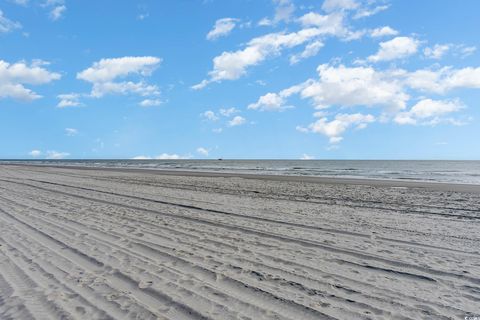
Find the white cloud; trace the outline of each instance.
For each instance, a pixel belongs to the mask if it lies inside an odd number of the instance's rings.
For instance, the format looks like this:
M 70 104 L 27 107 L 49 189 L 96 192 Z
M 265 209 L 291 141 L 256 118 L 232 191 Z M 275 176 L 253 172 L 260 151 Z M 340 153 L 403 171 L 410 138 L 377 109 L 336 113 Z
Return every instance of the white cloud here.
M 28 4 L 29 0 L 13 0 L 11 1 L 18 5 L 26 6 Z
M 442 120 L 440 117 L 447 114 L 459 111 L 465 107 L 457 100 L 440 100 L 424 99 L 416 103 L 409 111 L 398 113 L 394 119 L 396 123 L 404 125 L 405 124 L 434 124 L 438 123 Z
M 436 44 L 432 47 L 428 47 L 423 50 L 425 57 L 433 59 L 441 59 L 445 53 L 447 53 L 451 48 L 452 47 L 448 44 L 439 45 L 441 44 Z
M 67 136 L 74 136 L 78 134 L 78 130 L 74 128 L 65 128 L 65 132 Z
M 462 46 L 461 51 L 460 49 L 463 58 L 464 58 L 474 53 L 477 49 L 475 46 L 470 46 L 468 47 Z
M 21 28 L 21 24 L 8 19 L 3 13 L 1 9 L 0 12 L 0 34 L 5 33 L 7 33 L 13 31 L 13 30 Z
M 304 51 L 299 54 L 293 55 L 290 58 L 290 64 L 295 64 L 304 59 L 317 55 L 319 51 L 324 45 L 324 44 L 321 40 L 317 40 L 310 43 L 305 47 Z
M 212 121 L 216 121 L 218 120 L 218 116 L 215 114 L 216 113 L 210 110 L 208 110 L 203 113 L 202 112 L 202 116 L 208 120 Z
M 378 37 L 390 36 L 394 36 L 398 34 L 398 31 L 393 29 L 392 28 L 388 26 L 383 26 L 385 27 L 382 27 L 371 30 L 370 35 L 375 38 Z
M 37 157 L 41 156 L 42 152 L 39 150 L 33 150 L 29 152 L 29 155 L 33 157 Z
M 69 156 L 70 154 L 67 152 L 48 151 L 46 152 L 45 153 L 45 158 L 48 159 L 63 159 Z M 33 157 L 39 157 L 44 154 L 41 150 L 36 150 L 36 149 L 29 152 L 29 155 Z
M 162 101 L 159 99 L 145 99 L 140 102 L 140 106 L 145 107 L 158 106 L 162 104 Z
M 233 107 L 226 109 L 223 108 L 219 110 L 219 113 L 223 116 L 228 117 L 234 114 L 239 112 L 239 110 Z
M 353 10 L 359 7 L 359 4 L 354 0 L 325 0 L 323 3 L 322 8 L 324 11 L 329 12 L 337 10 Z
M 343 36 L 348 32 L 344 24 L 344 15 L 341 13 L 332 13 L 327 15 L 323 15 L 313 12 L 309 12 L 299 18 L 299 22 L 305 27 L 315 27 L 315 31 L 320 35 L 326 35 Z
M 329 137 L 331 143 L 337 143 L 342 140 L 342 133 L 348 128 L 354 125 L 356 129 L 362 129 L 375 120 L 373 115 L 363 115 L 359 113 L 351 115 L 339 113 L 332 121 L 326 116 L 333 111 L 322 110 L 336 106 L 340 108 L 352 107 L 379 107 L 383 109 L 377 119 L 382 122 L 392 121 L 401 124 L 435 125 L 441 123 L 447 123 L 455 125 L 464 125 L 466 121 L 446 116 L 462 109 L 463 105 L 457 100 L 433 100 L 425 96 L 409 110 L 405 110 L 411 94 L 417 97 L 419 93 L 429 93 L 444 94 L 456 88 L 473 88 L 480 89 L 480 68 L 467 67 L 460 69 L 445 67 L 436 70 L 422 69 L 411 72 L 401 69 L 376 70 L 372 67 L 348 67 L 341 65 L 322 64 L 317 69 L 319 76 L 319 80 L 309 79 L 301 83 L 276 93 L 270 92 L 260 97 L 257 102 L 249 105 L 247 109 L 262 110 L 282 110 L 288 103 L 288 97 L 296 93 L 303 99 L 311 99 L 317 111 L 314 115 L 318 120 L 308 126 L 298 126 L 297 130 L 304 132 L 315 132 L 323 134 Z
M 245 123 L 246 121 L 246 119 L 240 116 L 235 116 L 233 119 L 228 122 L 228 125 L 232 127 L 235 126 L 239 126 Z
M 282 21 L 284 21 L 288 22 L 291 18 L 296 8 L 295 7 L 291 0 L 273 0 L 276 6 L 275 10 L 275 14 L 273 18 L 274 19 L 265 18 L 261 19 L 258 24 L 258 25 L 263 26 L 269 26 L 274 25 Z
M 408 37 L 396 37 L 394 39 L 380 43 L 380 47 L 377 53 L 368 57 L 368 60 L 372 62 L 387 61 L 404 58 L 409 56 L 417 52 L 419 41 L 415 39 Z
M 353 17 L 353 19 L 358 19 L 362 18 L 369 17 L 385 10 L 389 8 L 389 5 L 382 5 L 378 6 L 370 8 L 363 8 L 359 10 L 358 11 Z
M 279 22 L 282 21 L 289 21 L 295 10 L 295 7 L 291 0 L 274 0 L 274 1 L 277 5 L 273 22 L 274 24 Z
M 345 67 L 344 65 L 334 66 L 327 64 L 322 64 L 317 69 L 319 76 L 319 80 L 310 79 L 302 83 L 283 90 L 278 93 L 268 93 L 260 97 L 257 102 L 249 105 L 248 109 L 271 111 L 279 111 L 284 110 L 287 106 L 287 98 L 294 94 L 300 94 L 301 98 L 306 99 L 311 99 L 317 109 L 327 108 L 333 106 L 347 107 L 362 106 L 377 106 L 385 108 L 387 111 L 392 112 L 405 109 L 406 103 L 410 97 L 405 91 L 403 78 L 397 76 L 398 71 L 377 71 L 371 67 Z
M 422 69 L 409 73 L 405 75 L 407 85 L 411 88 L 427 92 L 442 93 L 458 88 L 471 88 L 480 89 L 480 67 L 476 68 L 468 67 L 461 69 L 454 69 L 451 67 L 445 67 L 438 70 L 434 70 Z
M 107 59 L 103 59 L 93 64 L 93 66 L 82 71 L 77 74 L 77 78 L 89 82 L 93 84 L 91 94 L 92 97 L 101 97 L 107 94 L 137 94 L 141 96 L 151 96 L 160 94 L 159 88 L 155 85 L 150 85 L 142 81 L 137 82 L 127 81 L 115 82 L 115 80 L 129 76 L 134 75 L 145 77 L 150 76 L 155 69 L 161 62 L 160 58 L 148 56 L 142 57 L 127 57 Z
M 137 15 L 137 19 L 141 21 L 142 21 L 149 17 L 149 13 L 147 12 L 143 13 L 141 13 Z
M 257 102 L 252 104 L 248 105 L 248 109 L 267 111 L 279 110 L 283 110 L 284 108 L 285 102 L 285 98 L 280 95 L 281 94 L 271 93 L 267 93 L 259 98 Z
M 60 19 L 63 15 L 67 9 L 66 5 L 65 4 L 65 0 L 45 0 L 41 5 L 41 6 L 50 10 L 49 14 L 49 18 L 53 21 L 56 21 Z
M 237 21 L 238 23 L 238 19 L 232 18 L 223 18 L 217 20 L 212 30 L 207 34 L 206 38 L 209 40 L 214 40 L 220 37 L 226 36 L 227 35 L 235 28 L 236 24 Z
M 61 94 L 56 97 L 59 99 L 60 99 L 60 101 L 57 105 L 57 107 L 62 108 L 79 106 L 83 105 L 79 102 L 80 95 L 75 93 L 71 93 L 69 94 Z
M 214 58 L 214 69 L 209 73 L 211 81 L 232 80 L 238 79 L 245 74 L 248 67 L 256 65 L 265 60 L 268 56 L 277 54 L 285 48 L 299 45 L 319 34 L 318 29 L 313 28 L 301 30 L 297 33 L 284 34 L 282 33 L 273 33 L 260 37 L 252 39 L 249 44 L 245 49 L 233 52 L 223 52 L 221 55 Z
M 77 78 L 93 83 L 108 82 L 120 77 L 124 77 L 131 74 L 139 74 L 143 76 L 149 76 L 161 62 L 160 58 L 149 56 L 138 57 L 126 56 L 128 57 L 106 59 L 102 59 L 99 61 L 94 63 L 93 66 L 78 73 Z
M 258 23 L 259 26 L 269 26 L 273 24 L 272 20 L 271 20 L 267 18 L 262 18 Z
M 367 124 L 375 121 L 375 117 L 369 114 L 365 115 L 363 114 L 357 113 L 355 114 L 337 114 L 333 120 L 329 121 L 327 117 L 322 117 L 307 127 L 298 126 L 297 129 L 302 132 L 308 132 L 319 133 L 324 135 L 328 137 L 331 144 L 336 144 L 343 140 L 342 134 L 351 126 L 356 125 L 356 129 L 361 129 L 365 128 Z
M 303 154 L 300 159 L 301 160 L 312 160 L 316 158 L 313 156 L 311 156 L 307 154 Z
M 155 157 L 155 159 L 163 160 L 172 159 L 188 159 L 191 157 L 187 156 L 182 156 L 177 154 L 173 154 L 163 153 Z
M 19 100 L 30 101 L 42 97 L 23 85 L 39 85 L 46 84 L 52 81 L 60 79 L 61 75 L 57 73 L 51 72 L 42 67 L 46 62 L 35 61 L 30 65 L 28 65 L 23 61 L 12 64 L 2 60 L 0 60 L 0 98 L 11 98 Z
M 321 15 L 311 12 L 298 19 L 304 28 L 296 32 L 287 33 L 281 32 L 268 34 L 254 38 L 248 42 L 246 48 L 235 51 L 226 51 L 213 59 L 213 69 L 209 73 L 209 79 L 205 79 L 190 88 L 197 90 L 203 88 L 212 82 L 219 82 L 225 80 L 234 80 L 238 79 L 246 74 L 248 68 L 259 64 L 269 57 L 279 55 L 283 50 L 291 48 L 307 43 L 311 43 L 317 41 L 319 37 L 326 36 L 351 37 L 354 36 L 343 26 L 343 13 L 334 13 L 327 15 Z M 320 47 L 320 43 L 316 43 L 306 50 L 305 55 L 313 54 Z
M 67 152 L 48 151 L 47 151 L 46 154 L 46 159 L 63 159 L 69 156 L 71 154 Z
M 401 83 L 395 79 L 391 79 L 391 75 L 387 72 L 379 72 L 370 67 L 359 67 L 349 68 L 342 65 L 337 67 L 326 64 L 322 64 L 317 69 L 320 79 L 317 81 L 308 81 L 305 83 L 301 93 L 302 98 L 312 98 L 318 109 L 334 105 L 345 106 L 383 106 L 391 110 L 399 110 L 404 109 L 409 96 L 404 92 Z
M 159 155 L 154 157 L 142 155 L 136 156 L 130 159 L 137 160 L 149 160 L 153 159 L 160 160 L 169 160 L 188 159 L 192 157 L 188 156 L 182 156 L 177 154 L 173 154 L 163 153 Z
M 50 16 L 49 14 L 51 20 L 56 21 L 60 19 L 67 9 L 65 5 L 57 5 L 59 6 L 55 6 L 50 12 Z
M 139 82 L 125 81 L 123 82 L 106 82 L 94 83 L 92 88 L 91 95 L 92 97 L 99 98 L 109 94 L 120 94 L 124 95 L 133 93 L 142 96 L 142 97 L 160 94 L 159 88 L 155 85 L 150 85 L 144 82 Z
M 209 154 L 209 150 L 205 148 L 201 147 L 198 147 L 196 151 L 203 156 L 208 156 Z
M 196 90 L 200 90 L 206 87 L 210 82 L 209 80 L 205 79 L 203 80 L 199 83 L 192 86 L 191 85 L 191 89 Z
M 260 97 L 257 102 L 252 104 L 248 105 L 248 109 L 264 111 L 282 111 L 289 108 L 293 107 L 286 105 L 286 99 L 292 95 L 300 92 L 304 88 L 304 84 L 300 84 L 283 90 L 278 93 L 268 93 Z

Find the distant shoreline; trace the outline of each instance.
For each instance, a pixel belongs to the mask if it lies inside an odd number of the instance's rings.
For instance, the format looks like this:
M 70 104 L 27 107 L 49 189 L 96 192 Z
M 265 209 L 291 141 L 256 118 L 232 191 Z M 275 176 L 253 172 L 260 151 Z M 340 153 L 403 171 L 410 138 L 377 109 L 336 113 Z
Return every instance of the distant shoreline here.
M 292 182 L 302 182 L 323 184 L 350 185 L 363 185 L 379 187 L 421 188 L 439 191 L 468 192 L 475 193 L 480 193 L 480 184 L 468 184 L 445 182 L 434 182 L 414 180 L 385 179 L 365 178 L 330 177 L 322 176 L 297 176 L 293 175 L 241 173 L 233 172 L 223 172 L 188 170 L 181 169 L 177 170 L 165 169 L 139 168 L 126 168 L 82 166 L 70 166 L 46 164 L 38 165 L 20 164 L 0 164 L 0 166 L 45 167 L 50 168 L 107 171 L 117 172 L 146 173 L 158 175 L 198 177 L 237 178 L 260 180 Z

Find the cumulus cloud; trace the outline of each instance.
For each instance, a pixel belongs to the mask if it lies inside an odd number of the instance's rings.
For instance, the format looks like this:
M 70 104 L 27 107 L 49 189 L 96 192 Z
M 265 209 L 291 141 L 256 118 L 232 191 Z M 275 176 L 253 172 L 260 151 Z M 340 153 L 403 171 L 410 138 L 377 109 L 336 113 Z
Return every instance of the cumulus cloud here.
M 22 61 L 12 64 L 9 63 L 3 60 L 0 60 L 0 98 L 11 98 L 26 101 L 31 101 L 42 97 L 30 89 L 25 87 L 25 85 L 39 85 L 46 84 L 52 81 L 60 79 L 61 75 L 57 73 L 49 71 L 43 67 L 48 63 L 41 61 L 34 61 L 29 65 Z
M 5 33 L 7 33 L 13 31 L 13 30 L 21 28 L 21 24 L 17 22 L 15 22 L 9 19 L 5 16 L 4 15 L 2 10 L 0 10 L 0 34 Z
M 182 156 L 177 154 L 173 154 L 163 153 L 159 155 L 154 157 L 142 155 L 136 156 L 130 159 L 135 160 L 149 160 L 153 159 L 160 160 L 173 160 L 184 159 L 188 159 L 191 157 L 189 156 Z
M 28 4 L 29 0 L 12 0 L 12 2 L 18 5 L 26 6 Z
M 62 17 L 66 10 L 67 9 L 65 5 L 57 5 L 59 6 L 55 6 L 50 12 L 50 16 L 51 20 L 56 21 L 60 19 Z
M 312 160 L 316 158 L 313 156 L 307 155 L 309 154 L 303 154 L 300 158 L 300 160 Z
M 69 154 L 71 153 L 65 152 L 51 151 L 47 151 L 46 154 L 46 159 L 63 159 L 71 155 Z
M 155 157 L 155 159 L 163 160 L 172 159 L 188 159 L 191 157 L 189 156 L 182 156 L 177 154 L 173 154 L 163 153 Z
M 204 87 L 212 81 L 216 82 L 224 80 L 236 80 L 245 74 L 248 67 L 256 65 L 263 61 L 268 57 L 272 55 L 279 54 L 284 48 L 293 47 L 306 42 L 308 40 L 320 34 L 318 30 L 314 28 L 302 30 L 298 32 L 286 34 L 282 33 L 273 33 L 253 39 L 248 43 L 248 46 L 244 49 L 232 52 L 224 52 L 220 55 L 214 58 L 213 62 L 214 66 L 213 70 L 209 72 L 210 80 L 204 80 L 191 88 L 195 89 L 200 89 Z
M 160 64 L 161 60 L 160 58 L 150 56 L 138 57 L 129 57 L 102 59 L 99 61 L 94 63 L 93 66 L 82 71 L 77 74 L 77 78 L 93 83 L 108 82 L 120 77 L 124 77 L 131 74 L 139 74 L 143 76 L 149 76 L 153 71 Z
M 323 3 L 322 8 L 324 11 L 329 12 L 337 10 L 353 10 L 359 7 L 359 4 L 354 0 L 325 0 Z
M 59 108 L 63 108 L 80 106 L 83 104 L 79 102 L 80 97 L 80 94 L 74 93 L 71 93 L 67 94 L 61 94 L 56 97 L 60 100 L 57 106 Z
M 50 10 L 49 13 L 49 17 L 52 21 L 56 21 L 62 18 L 67 8 L 64 0 L 46 0 L 41 6 L 46 8 Z
M 145 99 L 140 102 L 140 106 L 145 107 L 147 107 L 158 106 L 162 104 L 162 101 L 159 99 Z
M 398 35 L 398 31 L 388 26 L 383 26 L 385 27 L 376 28 L 370 31 L 370 33 L 371 37 L 375 38 L 387 36 L 393 36 Z
M 214 111 L 208 110 L 203 113 L 202 112 L 202 117 L 203 117 L 208 120 L 213 121 L 217 121 L 219 119 L 217 115 L 216 115 Z
M 333 66 L 326 64 L 322 64 L 317 69 L 319 76 L 319 80 L 307 82 L 301 92 L 302 98 L 312 98 L 317 108 L 325 108 L 333 105 L 344 106 L 384 106 L 391 110 L 399 110 L 404 109 L 409 96 L 404 92 L 401 83 L 390 76 L 389 72 L 380 72 L 370 67 L 358 67 L 350 68 L 343 65 L 338 66 Z
M 31 151 L 30 150 L 29 155 L 33 157 L 38 157 L 42 155 L 42 152 L 39 150 L 35 150 L 37 149 Z
M 425 57 L 433 59 L 441 59 L 451 48 L 452 47 L 448 44 L 439 45 L 441 44 L 436 44 L 432 47 L 429 47 L 425 48 L 423 52 L 425 56 Z
M 287 106 L 287 98 L 294 94 L 300 94 L 301 98 L 312 100 L 316 108 L 321 109 L 327 108 L 333 106 L 350 107 L 359 106 L 380 106 L 391 112 L 395 111 L 402 110 L 406 107 L 406 103 L 410 97 L 404 90 L 404 83 L 401 78 L 398 78 L 395 71 L 378 71 L 370 67 L 347 67 L 343 65 L 338 66 L 327 64 L 322 64 L 317 69 L 319 76 L 318 80 L 310 79 L 302 83 L 283 90 L 278 93 L 268 93 L 260 97 L 258 101 L 249 105 L 249 109 L 269 111 L 279 111 L 284 110 Z
M 358 113 L 353 114 L 337 114 L 333 120 L 329 121 L 327 117 L 322 117 L 317 120 L 306 127 L 297 126 L 297 130 L 304 132 L 310 132 L 322 134 L 328 137 L 331 144 L 336 144 L 343 140 L 342 134 L 351 126 L 356 126 L 357 129 L 364 129 L 367 125 L 367 124 L 375 121 L 375 116 L 368 114 L 366 115 Z
M 209 40 L 214 40 L 220 37 L 226 36 L 235 28 L 236 24 L 239 20 L 234 18 L 223 18 L 217 20 L 212 30 L 207 34 L 206 38 Z
M 301 85 L 293 86 L 283 90 L 278 93 L 268 93 L 260 97 L 257 102 L 252 104 L 248 105 L 248 109 L 264 111 L 282 111 L 289 108 L 293 107 L 286 105 L 287 98 L 296 93 L 298 93 L 304 88 L 304 84 L 299 84 Z
M 203 156 L 208 156 L 209 154 L 209 150 L 205 148 L 201 147 L 198 147 L 196 151 Z
M 325 15 L 317 14 L 319 13 L 309 12 L 299 18 L 299 22 L 305 27 L 312 27 L 316 28 L 316 32 L 321 35 L 345 36 L 348 30 L 345 25 L 344 18 L 344 14 L 337 12 Z
M 160 94 L 159 88 L 155 85 L 150 85 L 142 80 L 137 82 L 129 81 L 115 81 L 130 76 L 136 76 L 147 77 L 151 75 L 161 62 L 160 58 L 149 56 L 141 57 L 128 57 L 105 59 L 96 62 L 90 67 L 78 73 L 76 78 L 92 83 L 91 96 L 98 98 L 108 94 L 136 94 L 144 97 L 149 96 L 154 96 Z
M 65 132 L 67 136 L 74 136 L 78 134 L 78 130 L 74 128 L 65 128 Z
M 248 109 L 267 111 L 276 110 L 283 110 L 284 108 L 285 102 L 285 98 L 280 95 L 281 94 L 273 93 L 267 93 L 259 98 L 257 102 L 252 104 L 248 105 Z
M 290 64 L 295 64 L 304 59 L 317 55 L 319 51 L 324 45 L 323 41 L 317 40 L 308 44 L 303 51 L 299 54 L 292 55 L 290 58 Z
M 123 95 L 130 94 L 136 94 L 142 96 L 142 97 L 160 94 L 159 88 L 155 85 L 150 85 L 142 81 L 139 82 L 126 81 L 122 82 L 106 82 L 94 83 L 92 88 L 91 95 L 92 97 L 99 98 L 111 94 L 119 94 Z
M 344 26 L 344 17 L 342 13 L 336 12 L 326 15 L 322 15 L 311 12 L 301 16 L 298 21 L 304 28 L 296 32 L 287 33 L 283 32 L 270 33 L 259 37 L 254 38 L 248 42 L 245 48 L 235 51 L 226 51 L 217 56 L 213 60 L 213 68 L 209 73 L 209 78 L 203 80 L 199 83 L 192 86 L 192 89 L 198 90 L 203 88 L 212 82 L 218 82 L 226 80 L 234 80 L 238 79 L 246 74 L 248 68 L 259 64 L 268 58 L 273 56 L 280 55 L 283 50 L 293 48 L 302 45 L 307 44 L 303 56 L 306 57 L 316 54 L 321 47 L 321 43 L 318 37 L 335 36 L 346 38 L 350 38 L 355 36 Z M 303 55 L 301 55 L 292 59 L 295 61 Z
M 342 140 L 342 133 L 350 127 L 361 129 L 375 120 L 373 115 L 364 116 L 358 113 L 353 115 L 339 113 L 332 121 L 326 116 L 335 112 L 333 108 L 376 107 L 380 108 L 378 120 L 382 122 L 393 121 L 400 124 L 409 124 L 434 125 L 440 123 L 447 123 L 458 125 L 466 123 L 446 115 L 462 110 L 463 106 L 459 100 L 433 100 L 423 95 L 427 93 L 446 94 L 452 90 L 462 88 L 480 89 L 480 68 L 469 67 L 458 69 L 451 67 L 445 67 L 437 69 L 421 69 L 414 71 L 409 71 L 402 69 L 377 70 L 371 66 L 349 67 L 333 64 L 323 64 L 317 67 L 319 79 L 310 79 L 276 93 L 270 92 L 260 97 L 257 102 L 248 105 L 248 109 L 267 111 L 280 111 L 288 105 L 288 98 L 292 95 L 297 95 L 302 99 L 310 99 L 317 110 L 314 115 L 318 120 L 308 126 L 300 126 L 296 129 L 303 132 L 314 132 L 321 133 L 329 137 L 331 143 L 337 143 Z M 412 95 L 422 99 L 409 110 L 406 110 Z
M 436 70 L 421 69 L 413 72 L 407 73 L 405 76 L 407 85 L 412 88 L 426 92 L 432 92 L 441 94 L 457 88 L 471 88 L 480 89 L 480 67 L 476 68 L 470 67 L 459 69 L 455 69 L 451 67 L 443 67 L 443 68 Z
M 471 46 L 465 47 L 467 46 L 461 46 L 460 50 L 462 58 L 469 56 L 474 53 L 477 49 L 475 46 Z
M 228 125 L 232 127 L 235 126 L 239 126 L 245 123 L 246 121 L 247 120 L 243 117 L 239 116 L 235 116 L 235 117 L 231 119 L 228 123 Z
M 364 7 L 357 11 L 357 12 L 353 17 L 353 19 L 357 19 L 364 18 L 372 16 L 389 8 L 389 5 L 378 5 L 380 6 L 368 7 Z
M 275 9 L 275 13 L 273 19 L 268 18 L 264 18 L 260 20 L 259 25 L 262 26 L 269 26 L 274 25 L 282 21 L 289 21 L 291 18 L 296 8 L 295 7 L 291 0 L 273 0 L 274 4 L 276 5 Z
M 234 107 L 230 107 L 232 108 L 221 108 L 219 111 L 219 113 L 223 116 L 228 117 L 234 114 L 239 112 L 239 110 Z
M 397 114 L 394 120 L 397 123 L 402 125 L 409 124 L 415 125 L 416 124 L 435 124 L 440 122 L 443 120 L 440 117 L 450 113 L 456 112 L 460 110 L 465 107 L 457 100 L 441 100 L 423 99 L 417 103 L 408 111 Z
M 416 53 L 419 45 L 419 41 L 413 38 L 409 37 L 395 37 L 394 39 L 380 43 L 380 47 L 377 53 L 368 57 L 368 60 L 372 62 L 388 61 L 398 59 L 404 58 Z

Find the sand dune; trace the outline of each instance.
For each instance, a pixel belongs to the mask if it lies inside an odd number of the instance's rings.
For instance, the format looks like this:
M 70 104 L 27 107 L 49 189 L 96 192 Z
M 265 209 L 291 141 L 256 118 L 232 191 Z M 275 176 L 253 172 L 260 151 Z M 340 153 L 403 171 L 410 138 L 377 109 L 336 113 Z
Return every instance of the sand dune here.
M 480 194 L 475 186 L 465 191 L 443 186 L 361 183 L 350 184 L 309 182 L 289 179 L 256 179 L 231 176 L 223 177 L 168 175 L 130 170 L 92 170 L 10 165 L 0 167 L 0 319 L 331 319 L 457 319 L 480 313 Z

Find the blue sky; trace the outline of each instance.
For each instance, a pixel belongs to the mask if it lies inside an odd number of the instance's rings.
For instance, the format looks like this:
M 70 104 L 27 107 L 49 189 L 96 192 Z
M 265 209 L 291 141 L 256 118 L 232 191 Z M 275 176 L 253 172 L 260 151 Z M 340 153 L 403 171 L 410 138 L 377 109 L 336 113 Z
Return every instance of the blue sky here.
M 480 159 L 480 38 L 479 1 L 327 0 L 323 1 L 266 0 L 144 1 L 0 0 L 0 158 L 207 158 L 426 159 Z

